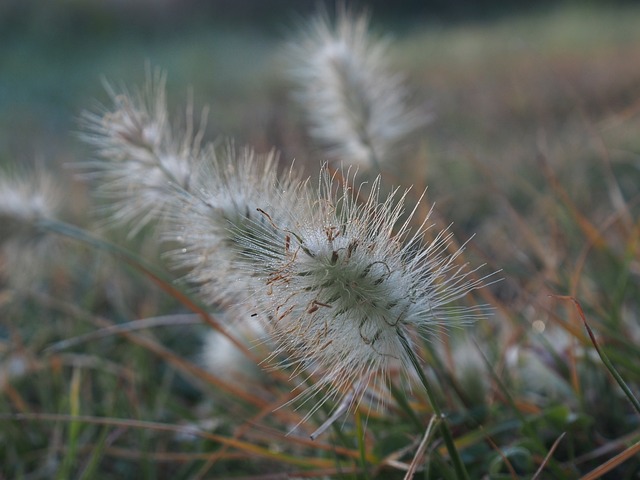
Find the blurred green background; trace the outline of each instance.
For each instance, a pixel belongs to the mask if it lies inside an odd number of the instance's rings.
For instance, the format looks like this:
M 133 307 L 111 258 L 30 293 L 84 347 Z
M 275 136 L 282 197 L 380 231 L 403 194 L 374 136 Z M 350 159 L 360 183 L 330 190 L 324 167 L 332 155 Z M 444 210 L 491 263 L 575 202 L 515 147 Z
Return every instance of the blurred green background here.
M 527 178 L 531 188 L 546 192 L 549 183 L 540 170 L 538 155 L 542 149 L 570 195 L 596 217 L 607 215 L 607 194 L 598 171 L 603 154 L 598 142 L 616 145 L 611 166 L 625 195 L 635 196 L 634 163 L 640 148 L 636 113 L 640 110 L 640 8 L 631 2 L 542 2 L 525 10 L 516 7 L 517 2 L 404 2 L 400 8 L 381 1 L 347 5 L 370 10 L 374 35 L 391 37 L 390 67 L 405 76 L 415 104 L 432 119 L 394 169 L 421 186 L 429 185 L 429 193 L 463 238 L 489 230 L 489 249 L 499 251 L 504 247 L 495 241 L 496 215 L 501 215 L 499 205 L 487 195 L 485 182 L 477 176 L 477 168 L 496 173 L 507 196 L 527 213 L 534 211 L 519 179 Z M 184 121 L 185 105 L 192 99 L 196 112 L 208 105 L 207 140 L 232 137 L 239 144 L 248 143 L 262 153 L 277 148 L 285 165 L 294 159 L 313 176 L 325 156 L 309 140 L 301 113 L 291 99 L 283 46 L 297 34 L 305 19 L 320 8 L 332 9 L 333 3 L 299 2 L 169 1 L 106 2 L 71 0 L 44 3 L 9 1 L 0 6 L 0 164 L 45 162 L 57 167 L 91 158 L 91 150 L 77 139 L 78 118 L 84 110 L 98 111 L 101 103 L 109 103 L 102 80 L 133 90 L 144 83 L 146 66 L 165 68 L 168 75 L 168 97 L 172 121 Z M 75 205 L 86 205 L 86 198 L 78 198 Z
M 142 0 L 137 2 L 72 0 L 49 2 L 6 0 L 0 4 L 0 162 L 27 162 L 36 156 L 63 162 L 87 154 L 72 135 L 81 111 L 107 99 L 101 84 L 101 75 L 118 84 L 141 85 L 146 62 L 168 70 L 170 101 L 175 106 L 184 105 L 191 86 L 196 106 L 211 106 L 209 128 L 211 136 L 232 136 L 255 144 L 259 149 L 282 148 L 285 158 L 308 154 L 295 143 L 297 121 L 287 109 L 287 88 L 279 55 L 280 45 L 294 34 L 302 18 L 319 8 L 318 1 L 202 1 Z M 512 82 L 516 74 L 511 64 L 559 62 L 563 69 L 586 63 L 588 71 L 577 72 L 582 83 L 600 82 L 610 68 L 611 76 L 620 75 L 603 57 L 620 55 L 640 41 L 640 13 L 628 2 L 539 2 L 525 10 L 515 1 L 499 0 L 447 2 L 438 0 L 395 2 L 373 1 L 353 4 L 371 11 L 375 32 L 390 33 L 396 41 L 393 52 L 396 66 L 408 73 L 419 100 L 439 119 L 426 134 L 436 140 L 436 150 L 449 147 L 438 145 L 452 130 L 469 126 L 469 116 L 458 107 L 469 104 L 465 96 L 473 95 L 480 103 L 477 107 L 493 112 L 512 97 L 500 82 Z M 615 79 L 629 94 L 638 85 L 639 69 L 628 65 L 624 77 Z M 555 86 L 542 77 L 535 88 L 551 91 Z M 523 109 L 516 113 L 519 120 L 534 113 Z M 628 93 L 614 92 L 621 100 Z M 477 96 L 481 84 L 488 88 Z

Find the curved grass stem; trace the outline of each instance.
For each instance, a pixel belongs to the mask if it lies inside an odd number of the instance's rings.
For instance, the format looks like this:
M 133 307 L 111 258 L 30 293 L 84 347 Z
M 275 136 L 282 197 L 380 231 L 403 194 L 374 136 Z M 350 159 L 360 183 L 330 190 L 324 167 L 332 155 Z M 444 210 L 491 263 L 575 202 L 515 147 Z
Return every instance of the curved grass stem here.
M 446 419 L 437 401 L 436 397 L 415 353 L 403 332 L 397 331 L 403 347 L 409 358 L 425 390 L 434 413 L 440 421 L 438 423 L 441 434 L 457 476 L 458 480 L 469 480 L 469 477 L 455 444 L 454 440 Z
M 592 330 L 587 321 L 581 305 L 573 296 L 567 296 L 553 295 L 559 299 L 572 301 L 586 329 L 590 339 L 595 349 L 606 368 L 618 384 L 638 414 L 640 414 L 640 402 L 633 393 L 630 388 L 616 369 L 606 354 L 601 348 Z

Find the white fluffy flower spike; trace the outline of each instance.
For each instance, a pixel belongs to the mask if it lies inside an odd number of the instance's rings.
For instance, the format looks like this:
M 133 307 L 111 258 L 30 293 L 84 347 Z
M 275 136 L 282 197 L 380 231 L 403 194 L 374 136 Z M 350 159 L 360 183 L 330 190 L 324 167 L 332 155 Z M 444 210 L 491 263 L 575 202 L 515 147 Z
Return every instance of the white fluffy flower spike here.
M 407 136 L 425 123 L 425 116 L 408 107 L 408 92 L 400 75 L 391 73 L 388 65 L 387 52 L 388 42 L 373 38 L 368 31 L 369 18 L 365 15 L 356 16 L 342 8 L 338 13 L 334 26 L 327 15 L 319 15 L 311 21 L 303 33 L 290 47 L 291 75 L 297 86 L 297 99 L 303 108 L 309 122 L 311 136 L 332 155 L 347 164 L 356 164 L 363 168 L 380 167 L 379 163 L 389 160 L 393 153 Z
M 36 168 L 32 173 L 18 169 L 6 169 L 0 172 L 0 275 L 5 277 L 15 286 L 20 288 L 31 286 L 35 280 L 44 275 L 57 257 L 57 242 L 55 236 L 49 234 L 43 223 L 54 221 L 61 214 L 63 194 L 56 179 L 41 168 Z
M 87 178 L 98 180 L 98 193 L 108 201 L 106 209 L 110 219 L 116 223 L 132 225 L 132 236 L 149 222 L 160 217 L 172 193 L 173 186 L 188 187 L 193 166 L 203 154 L 201 149 L 202 129 L 195 131 L 191 106 L 187 110 L 185 128 L 180 131 L 170 124 L 167 110 L 166 89 L 166 75 L 160 71 L 148 72 L 146 86 L 134 95 L 124 90 L 118 94 L 111 86 L 105 85 L 113 103 L 112 107 L 96 113 L 86 112 L 83 116 L 84 130 L 83 139 L 95 148 L 98 157 L 95 161 L 84 162 L 81 166 Z M 203 111 L 202 126 L 206 116 Z
M 282 225 L 287 223 L 289 210 L 298 190 L 305 186 L 292 171 L 281 179 L 278 175 L 276 153 L 258 154 L 249 147 L 236 148 L 231 142 L 211 153 L 194 171 L 189 191 L 178 188 L 171 198 L 169 213 L 170 228 L 166 228 L 165 239 L 175 243 L 180 247 L 169 253 L 175 267 L 187 271 L 186 280 L 199 287 L 201 296 L 209 304 L 232 302 L 246 294 L 254 277 L 252 272 L 238 267 L 237 252 L 241 239 L 252 235 L 256 225 L 261 225 L 261 232 L 269 232 L 269 241 L 280 243 L 285 234 L 280 231 L 273 229 L 259 210 L 264 209 L 275 212 L 274 216 Z
M 61 198 L 62 194 L 56 186 L 56 181 L 40 167 L 30 175 L 23 171 L 0 171 L 0 241 L 7 237 L 20 237 L 20 241 L 24 242 L 31 238 L 40 236 L 42 232 L 38 227 L 38 221 L 52 219 L 57 217 L 62 203 Z
M 405 195 L 394 191 L 384 201 L 380 201 L 380 179 L 375 179 L 365 199 L 364 185 L 355 190 L 347 185 L 354 182 L 356 176 L 348 174 L 343 186 L 336 185 L 336 177 L 325 170 L 317 194 L 302 190 L 296 203 L 304 212 L 288 222 L 282 245 L 273 245 L 271 230 L 264 230 L 267 240 L 261 241 L 260 225 L 243 240 L 245 260 L 252 271 L 261 266 L 263 288 L 258 292 L 262 305 L 268 305 L 268 311 L 260 312 L 267 321 L 279 346 L 274 354 L 275 362 L 316 374 L 318 381 L 301 396 L 307 399 L 322 391 L 326 394 L 315 406 L 312 412 L 328 399 L 345 395 L 351 387 L 356 393 L 355 401 L 360 401 L 367 385 L 384 380 L 394 363 L 408 369 L 411 364 L 404 346 L 416 333 L 424 335 L 434 330 L 474 319 L 484 311 L 482 307 L 472 308 L 450 305 L 455 300 L 483 285 L 485 279 L 475 279 L 474 271 L 455 262 L 461 250 L 449 255 L 448 250 L 452 233 L 442 232 L 426 246 L 423 242 L 427 219 L 412 232 L 410 225 L 416 208 L 403 219 Z

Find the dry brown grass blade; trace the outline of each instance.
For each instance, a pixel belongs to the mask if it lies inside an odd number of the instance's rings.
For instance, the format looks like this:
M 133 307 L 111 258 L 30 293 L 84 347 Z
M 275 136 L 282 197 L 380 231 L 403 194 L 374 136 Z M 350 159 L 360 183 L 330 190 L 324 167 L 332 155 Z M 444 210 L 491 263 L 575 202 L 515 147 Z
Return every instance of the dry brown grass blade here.
M 576 265 L 571 276 L 570 287 L 570 294 L 574 297 L 577 293 L 578 286 L 588 254 L 594 245 L 588 241 L 581 251 L 575 264 Z M 625 238 L 628 239 L 627 246 L 628 255 L 632 257 L 637 250 L 640 237 L 640 224 L 638 224 L 625 235 Z M 600 228 L 600 231 L 604 232 L 610 229 L 614 224 L 620 220 L 620 212 L 614 212 L 603 222 Z
M 424 455 L 427 445 L 427 443 L 433 432 L 433 428 L 438 418 L 433 414 L 428 424 L 422 439 L 411 462 L 405 475 L 404 480 L 409 480 L 413 479 L 419 463 Z
M 124 332 L 121 334 L 134 344 L 143 347 L 161 358 L 166 362 L 179 370 L 207 383 L 219 388 L 250 404 L 260 407 L 264 407 L 267 403 L 258 396 L 249 393 L 234 385 L 224 381 L 200 367 L 193 364 L 157 342 L 141 335 Z
M 135 450 L 130 448 L 114 447 L 107 447 L 102 450 L 106 456 L 131 460 L 153 460 L 154 462 L 173 463 L 187 463 L 206 459 L 209 454 L 201 452 L 195 453 L 156 451 L 152 452 Z M 250 454 L 235 452 L 237 453 L 230 453 L 225 456 L 226 459 L 244 459 L 251 458 Z M 88 444 L 80 448 L 80 452 L 87 453 L 91 453 L 98 445 Z M 65 452 L 68 448 L 62 447 L 59 451 Z
M 114 335 L 124 331 L 146 330 L 164 326 L 184 326 L 202 324 L 199 316 L 191 314 L 186 315 L 182 314 L 176 315 L 168 315 L 156 317 L 145 318 L 124 323 L 113 324 L 112 326 L 100 329 L 74 337 L 67 338 L 47 347 L 44 351 L 45 353 L 63 350 L 73 347 L 86 342 L 90 342 Z
M 397 470 L 403 471 L 407 471 L 409 467 L 407 463 L 400 460 L 400 459 L 409 454 L 419 445 L 421 440 L 414 438 L 411 442 L 397 450 L 389 454 L 380 461 L 375 467 L 372 474 L 375 477 L 379 476 L 381 471 L 386 467 L 390 467 Z
M 605 247 L 606 243 L 604 238 L 600 232 L 580 210 L 563 187 L 560 181 L 551 167 L 545 155 L 539 152 L 538 159 L 540 164 L 549 184 L 565 206 L 574 218 L 578 226 L 590 243 L 599 248 Z
M 142 272 L 156 284 L 161 290 L 170 295 L 191 311 L 199 315 L 205 323 L 226 337 L 235 347 L 256 364 L 260 364 L 262 360 L 255 355 L 247 346 L 221 327 L 220 323 L 215 320 L 210 313 L 195 302 L 187 295 L 182 292 L 147 268 L 139 263 L 128 261 L 132 266 Z
M 248 403 L 261 408 L 269 404 L 263 399 L 249 393 L 229 383 L 224 381 L 203 369 L 186 360 L 149 337 L 128 331 L 119 331 L 118 334 L 135 344 L 144 348 L 157 355 L 169 364 L 181 371 L 201 381 L 208 383 L 225 391 Z M 43 295 L 38 295 L 38 300 L 59 310 L 71 316 L 79 318 L 88 318 L 95 325 L 101 328 L 111 328 L 115 324 L 107 319 L 90 313 L 74 305 Z
M 266 439 L 271 442 L 288 443 L 311 448 L 318 450 L 330 451 L 345 456 L 356 459 L 360 456 L 358 451 L 332 445 L 326 444 L 307 438 L 291 435 L 284 435 L 281 431 L 269 429 L 258 423 L 263 418 L 272 413 L 297 394 L 294 392 L 290 392 L 283 398 L 279 398 L 273 403 L 266 406 L 251 419 L 235 430 L 233 438 L 237 439 L 242 438 L 248 438 L 260 440 Z M 218 451 L 207 455 L 206 462 L 194 476 L 194 480 L 205 478 L 211 468 L 219 461 L 227 458 L 227 454 L 228 446 L 225 445 Z M 289 419 L 289 424 L 295 424 L 300 421 L 300 417 L 299 416 Z M 278 410 L 280 415 L 286 415 L 286 411 L 282 410 Z
M 162 290 L 193 312 L 199 315 L 206 324 L 227 337 L 236 348 L 257 364 L 261 361 L 251 352 L 249 348 L 224 329 L 210 314 L 210 313 L 187 295 L 173 285 L 172 280 L 163 272 L 128 250 L 115 244 L 109 242 L 73 225 L 62 222 L 50 220 L 40 220 L 40 227 L 73 240 L 109 253 L 144 275 Z
M 0 421 L 36 421 L 67 422 L 76 421 L 88 424 L 109 426 L 127 428 L 134 428 L 177 433 L 185 433 L 207 439 L 215 442 L 220 436 L 196 429 L 190 426 L 181 426 L 141 420 L 106 417 L 87 416 L 85 415 L 76 416 L 65 414 L 39 413 L 16 414 L 4 413 L 0 413 Z
M 499 454 L 507 468 L 512 479 L 517 480 L 518 476 L 514 468 L 508 458 L 488 434 L 485 438 L 494 450 Z
M 333 464 L 333 459 L 309 458 L 302 458 L 275 452 L 266 447 L 262 447 L 254 444 L 197 429 L 192 426 L 184 426 L 165 424 L 157 422 L 107 417 L 79 416 L 60 414 L 32 413 L 30 414 L 0 414 L 0 421 L 42 421 L 65 422 L 76 422 L 88 424 L 112 426 L 117 427 L 142 429 L 187 434 L 200 437 L 222 445 L 228 445 L 241 451 L 250 456 L 258 456 L 298 466 L 312 466 L 322 468 L 331 468 Z
M 130 331 L 118 329 L 114 332 L 137 345 L 142 346 L 179 370 L 220 389 L 261 409 L 257 417 L 261 418 L 269 414 L 283 417 L 283 421 L 296 424 L 300 421 L 300 416 L 284 410 L 276 409 L 298 393 L 294 390 L 286 393 L 284 398 L 279 397 L 275 402 L 270 403 L 258 396 L 252 394 L 222 380 L 181 357 L 152 339 L 143 335 L 137 334 Z M 103 329 L 112 329 L 115 325 L 108 320 L 85 312 L 75 306 L 47 297 L 47 303 L 72 315 L 80 317 L 88 316 L 95 325 Z M 221 450 L 207 456 L 208 462 L 202 469 L 203 475 L 219 460 L 224 459 L 228 453 L 228 449 L 234 447 L 233 441 L 241 442 L 240 438 L 245 429 L 238 430 L 234 436 L 227 443 L 223 443 Z
M 612 470 L 640 452 L 640 440 L 638 442 L 632 445 L 619 454 L 609 460 L 582 477 L 581 480 L 595 480 L 601 478 L 606 473 Z
M 610 441 L 599 447 L 587 453 L 581 455 L 572 460 L 571 465 L 580 465 L 587 462 L 590 462 L 601 456 L 612 454 L 625 448 L 630 444 L 639 440 L 640 436 L 640 432 L 636 431 L 624 436 Z
M 550 271 L 555 269 L 555 265 L 551 263 L 550 257 L 548 253 L 548 249 L 540 240 L 540 236 L 536 234 L 530 226 L 530 222 L 523 218 L 521 214 L 515 209 L 501 187 L 496 182 L 495 170 L 491 169 L 485 162 L 480 161 L 473 152 L 467 151 L 467 158 L 472 165 L 482 174 L 486 188 L 488 189 L 490 193 L 496 196 L 502 206 L 505 207 L 510 216 L 514 221 L 523 238 L 535 254 L 538 260 Z M 532 190 L 531 186 L 525 183 L 523 179 L 519 178 L 509 178 L 505 181 L 510 184 L 522 185 L 523 189 Z M 506 180 L 501 176 L 500 178 L 501 184 Z
M 204 464 L 194 476 L 194 480 L 205 478 L 211 468 L 219 461 L 227 458 L 229 447 L 225 445 L 218 451 L 210 453 L 206 455 L 206 461 Z M 244 435 L 246 431 L 255 426 L 254 424 L 273 411 L 278 405 L 274 406 L 276 407 L 270 409 L 268 406 L 263 409 L 249 421 L 235 430 L 233 438 L 239 439 Z
M 153 460 L 154 462 L 169 463 L 187 463 L 206 460 L 210 454 L 203 452 L 169 452 L 165 451 L 155 452 L 133 450 L 129 448 L 115 447 L 107 447 L 102 450 L 106 456 L 130 460 Z M 296 472 L 292 472 L 287 469 L 286 477 L 282 477 L 281 474 L 267 474 L 263 476 L 241 477 L 233 477 L 236 478 L 253 478 L 257 479 L 264 478 L 317 478 L 317 475 L 336 475 L 342 473 L 356 473 L 359 471 L 358 467 L 347 467 L 339 470 L 335 469 L 307 470 L 303 470 Z M 233 452 L 235 453 L 227 453 L 224 458 L 227 460 L 255 460 L 253 453 Z M 89 444 L 83 446 L 79 451 L 83 453 L 91 453 L 98 446 Z M 63 446 L 55 450 L 58 452 L 64 453 L 69 449 Z
M 554 452 L 566 434 L 564 431 L 556 440 L 551 447 L 549 451 L 540 465 L 538 469 L 534 475 L 530 480 L 537 480 L 542 473 L 544 468 L 552 457 Z
M 568 82 L 564 82 L 565 88 L 574 99 L 574 103 L 579 113 L 586 130 L 589 136 L 598 152 L 603 163 L 604 171 L 603 179 L 607 186 L 610 201 L 617 215 L 619 215 L 625 228 L 630 231 L 634 223 L 632 215 L 625 201 L 622 191 L 613 171 L 609 149 L 603 137 L 588 113 L 584 98 L 577 93 L 573 85 Z
M 8 398 L 15 408 L 22 413 L 28 413 L 30 410 L 27 403 L 16 389 L 9 383 L 4 385 L 3 392 Z
M 346 475 L 354 475 L 354 478 L 360 478 L 357 475 L 362 473 L 361 468 L 353 466 L 355 467 L 339 467 L 320 469 L 296 471 L 287 471 L 284 473 L 271 473 L 256 475 L 238 477 L 234 476 L 232 480 L 288 480 L 302 478 L 300 479 L 342 478 Z
M 587 242 L 581 250 L 577 258 L 574 262 L 575 266 L 570 276 L 569 295 L 575 298 L 578 294 L 578 288 L 589 253 L 594 246 L 591 242 Z M 571 379 L 575 392 L 579 393 L 579 382 L 577 372 L 577 364 L 575 352 L 575 340 L 572 347 L 569 351 L 569 361 L 571 369 Z M 628 249 L 633 252 L 637 246 L 640 235 L 640 229 L 634 228 L 629 235 Z M 615 212 L 601 225 L 601 231 L 605 231 L 610 228 L 613 224 L 619 220 L 619 212 Z M 582 333 L 572 335 L 573 339 L 578 339 L 582 342 L 584 341 Z
M 577 223 L 587 240 L 587 244 L 577 262 L 577 266 L 572 275 L 570 291 L 571 295 L 577 295 L 577 287 L 580 277 L 580 273 L 584 265 L 588 251 L 593 247 L 600 248 L 606 247 L 606 240 L 602 234 L 603 228 L 598 228 L 591 223 L 588 218 L 583 215 L 562 186 L 560 181 L 549 164 L 546 156 L 541 153 L 537 155 L 548 182 L 553 190 L 558 196 L 563 204 L 569 211 Z M 577 364 L 574 342 L 569 352 L 569 362 L 572 387 L 578 396 L 581 391 L 581 387 L 577 370 Z M 571 332 L 574 338 L 583 338 L 582 334 L 578 332 Z
M 265 427 L 255 424 L 250 436 L 253 439 L 276 441 L 283 443 L 290 443 L 299 446 L 307 447 L 316 450 L 321 450 L 337 454 L 354 459 L 359 459 L 361 453 L 356 449 L 351 449 L 344 447 L 321 442 L 318 440 L 311 440 L 311 438 L 292 435 L 288 434 L 286 435 L 279 431 L 275 430 L 271 430 L 265 433 Z M 371 455 L 367 455 L 367 460 L 374 462 L 375 457 Z

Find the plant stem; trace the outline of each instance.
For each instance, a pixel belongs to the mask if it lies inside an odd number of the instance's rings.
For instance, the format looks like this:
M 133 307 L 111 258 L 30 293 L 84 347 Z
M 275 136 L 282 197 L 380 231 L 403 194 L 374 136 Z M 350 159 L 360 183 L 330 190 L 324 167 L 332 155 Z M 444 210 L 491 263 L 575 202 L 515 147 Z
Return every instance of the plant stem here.
M 586 329 L 590 339 L 595 349 L 605 366 L 621 388 L 635 409 L 638 414 L 640 414 L 640 403 L 622 377 L 615 368 L 613 364 L 605 353 L 600 347 L 591 328 L 588 323 L 581 305 L 573 296 L 555 296 L 558 298 L 566 300 L 571 300 L 576 308 Z
M 440 408 L 435 395 L 415 353 L 412 348 L 408 340 L 402 331 L 398 330 L 397 332 L 404 349 L 408 356 L 425 389 L 434 413 L 441 421 L 438 422 L 441 434 L 456 472 L 456 476 L 461 480 L 469 480 L 468 474 L 457 450 L 452 435 L 445 417 Z

